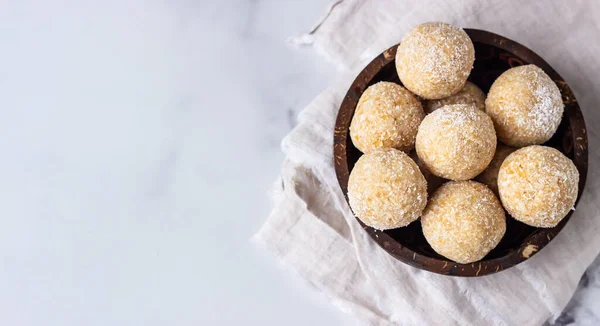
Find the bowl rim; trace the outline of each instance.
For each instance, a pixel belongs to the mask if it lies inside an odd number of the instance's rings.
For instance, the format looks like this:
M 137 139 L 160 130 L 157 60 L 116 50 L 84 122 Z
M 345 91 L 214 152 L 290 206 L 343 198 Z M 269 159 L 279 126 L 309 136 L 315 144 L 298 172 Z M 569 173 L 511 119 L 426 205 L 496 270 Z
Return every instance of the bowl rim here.
M 453 276 L 470 277 L 489 275 L 514 266 L 532 257 L 547 245 L 562 229 L 571 217 L 572 209 L 565 218 L 556 226 L 552 228 L 539 228 L 526 238 L 518 249 L 510 251 L 507 255 L 489 260 L 483 260 L 468 264 L 460 264 L 447 259 L 429 257 L 418 253 L 398 243 L 388 234 L 365 225 L 362 221 L 355 216 L 356 220 L 378 245 L 395 258 L 411 266 L 434 273 Z M 466 32 L 474 43 L 479 43 L 493 46 L 508 52 L 522 60 L 521 64 L 535 64 L 548 74 L 560 89 L 565 107 L 563 119 L 568 119 L 573 142 L 574 162 L 580 174 L 578 194 L 575 206 L 578 204 L 584 189 L 587 176 L 588 162 L 588 143 L 585 123 L 581 110 L 573 93 L 565 81 L 549 64 L 533 51 L 514 41 L 494 33 L 482 30 L 465 28 Z M 359 98 L 371 81 L 381 69 L 395 60 L 398 43 L 384 51 L 374 59 L 360 72 L 351 85 L 340 105 L 335 125 L 333 150 L 335 170 L 339 185 L 348 203 L 347 190 L 349 174 L 346 146 L 349 135 L 349 127 L 357 103 Z

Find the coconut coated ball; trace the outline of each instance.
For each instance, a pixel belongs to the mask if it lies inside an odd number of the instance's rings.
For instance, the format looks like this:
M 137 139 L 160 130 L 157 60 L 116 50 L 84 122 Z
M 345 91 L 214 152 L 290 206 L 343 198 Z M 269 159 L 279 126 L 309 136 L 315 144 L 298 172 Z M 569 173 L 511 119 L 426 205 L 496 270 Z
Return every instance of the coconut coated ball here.
M 508 213 L 514 218 L 530 226 L 548 228 L 556 226 L 574 207 L 578 192 L 579 173 L 573 162 L 558 150 L 550 147 L 534 145 L 516 150 L 506 158 L 501 166 L 498 176 L 498 188 L 501 200 Z
M 362 153 L 367 153 L 379 148 L 395 148 L 405 151 L 413 150 L 418 127 L 425 115 L 420 101 L 411 93 L 403 87 L 397 84 L 389 82 L 380 82 L 367 88 L 360 98 L 350 125 L 350 135 L 353 143 Z
M 459 104 L 471 104 L 476 106 L 480 110 L 485 111 L 485 102 L 486 96 L 481 89 L 474 84 L 468 81 L 465 85 L 459 92 L 448 97 L 436 100 L 429 100 L 424 102 L 424 108 L 426 113 L 430 113 L 441 107 L 446 105 Z
M 472 181 L 449 181 L 436 190 L 429 201 L 421 219 L 423 233 L 427 241 L 437 253 L 456 262 L 463 264 L 471 263 L 482 259 L 499 243 L 506 231 L 506 221 L 505 214 L 500 202 L 489 188 L 482 184 Z
M 534 65 L 526 65 L 509 69 L 496 79 L 490 89 L 485 103 L 487 112 L 494 122 L 499 139 L 505 144 L 516 147 L 520 147 L 543 143 L 550 139 L 556 131 L 560 123 L 564 109 L 560 91 L 552 79 L 541 69 Z
M 430 171 L 428 169 L 421 161 L 418 157 L 416 151 L 411 151 L 408 156 L 416 163 L 424 177 L 427 183 L 427 189 L 428 195 L 431 195 L 445 180 L 435 175 Z
M 355 215 L 365 224 L 379 230 L 391 229 L 405 226 L 419 218 L 426 204 L 427 198 L 427 185 L 424 177 L 415 162 L 404 152 L 394 149 L 380 149 L 361 156 L 350 173 L 348 185 L 348 196 L 350 205 Z
M 475 180 L 484 184 L 490 188 L 494 193 L 494 194 L 498 195 L 498 174 L 501 166 L 507 156 L 516 150 L 516 148 L 504 145 L 500 143 L 501 144 L 497 144 L 496 152 L 492 160 L 487 168 L 480 174 L 475 178 Z
M 475 57 L 474 47 L 472 41 L 463 29 L 449 24 L 437 22 L 431 22 L 419 25 L 415 27 L 405 35 L 397 49 L 396 60 L 396 67 L 400 80 L 407 89 L 425 99 L 440 99 L 456 93 L 462 89 L 472 69 Z
M 443 107 L 426 116 L 419 128 L 416 139 L 416 152 L 422 163 L 434 174 L 440 177 L 453 180 L 469 180 L 481 173 L 488 165 L 494 156 L 497 141 L 492 121 L 486 114 L 472 105 L 456 104 Z

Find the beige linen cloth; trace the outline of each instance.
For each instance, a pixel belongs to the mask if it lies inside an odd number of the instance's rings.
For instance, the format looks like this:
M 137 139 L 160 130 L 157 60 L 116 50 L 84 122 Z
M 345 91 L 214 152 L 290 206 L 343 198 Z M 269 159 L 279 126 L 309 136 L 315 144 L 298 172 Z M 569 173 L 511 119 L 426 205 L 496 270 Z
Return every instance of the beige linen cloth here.
M 600 123 L 600 1 L 369 1 L 344 0 L 333 3 L 323 20 L 309 33 L 292 39 L 293 43 L 311 46 L 337 66 L 341 73 L 340 79 L 308 105 L 299 116 L 299 124 L 283 141 L 282 147 L 287 157 L 273 191 L 274 209 L 254 239 L 274 253 L 281 261 L 329 297 L 336 306 L 371 325 L 538 325 L 557 318 L 570 299 L 583 273 L 600 251 L 600 206 L 597 200 L 600 187 L 600 173 L 597 168 L 600 151 L 597 127 Z M 397 261 L 377 246 L 359 226 L 347 204 L 337 182 L 332 159 L 333 130 L 338 107 L 349 85 L 360 70 L 373 58 L 385 49 L 398 42 L 412 26 L 428 21 L 445 21 L 459 26 L 489 30 L 512 39 L 534 50 L 558 71 L 570 85 L 578 100 L 585 116 L 589 140 L 589 167 L 586 189 L 570 222 L 549 245 L 528 261 L 499 273 L 479 278 L 464 278 L 443 276 L 413 268 Z

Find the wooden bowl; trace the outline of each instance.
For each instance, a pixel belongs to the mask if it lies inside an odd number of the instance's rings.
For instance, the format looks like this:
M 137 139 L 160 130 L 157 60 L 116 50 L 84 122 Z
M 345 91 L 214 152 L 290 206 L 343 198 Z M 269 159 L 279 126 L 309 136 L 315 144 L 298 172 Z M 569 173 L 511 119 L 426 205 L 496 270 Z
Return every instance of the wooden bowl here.
M 357 218 L 362 227 L 384 250 L 397 259 L 414 267 L 440 274 L 458 276 L 481 276 L 495 273 L 516 265 L 530 258 L 550 242 L 566 224 L 572 215 L 572 210 L 555 228 L 537 228 L 529 226 L 507 216 L 507 231 L 498 246 L 479 262 L 468 264 L 455 263 L 437 254 L 426 241 L 422 233 L 420 221 L 413 222 L 406 227 L 383 231 L 376 230 L 367 226 Z M 524 46 L 504 37 L 486 31 L 471 29 L 464 29 L 474 43 L 476 59 L 469 80 L 478 86 L 486 93 L 497 77 L 509 68 L 526 64 L 535 64 L 546 72 L 556 83 L 560 89 L 565 106 L 563 118 L 557 132 L 545 145 L 558 149 L 573 161 L 580 174 L 578 202 L 584 189 L 587 174 L 588 160 L 588 147 L 585 123 L 579 106 L 570 88 L 561 76 L 539 56 Z M 341 104 L 337 118 L 334 134 L 334 157 L 336 174 L 341 188 L 347 199 L 347 189 L 349 174 L 355 163 L 362 154 L 352 143 L 349 134 L 349 128 L 358 100 L 367 87 L 379 81 L 389 81 L 401 84 L 395 68 L 395 59 L 397 44 L 378 56 L 363 69 L 352 84 Z

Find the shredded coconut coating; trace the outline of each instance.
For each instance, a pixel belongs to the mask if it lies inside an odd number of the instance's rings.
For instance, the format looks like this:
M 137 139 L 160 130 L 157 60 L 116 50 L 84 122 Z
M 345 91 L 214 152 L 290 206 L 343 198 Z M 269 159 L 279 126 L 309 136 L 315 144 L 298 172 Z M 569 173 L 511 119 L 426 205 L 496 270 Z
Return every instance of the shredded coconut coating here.
M 433 195 L 428 204 L 421 219 L 423 233 L 427 241 L 437 253 L 456 262 L 464 264 L 474 262 L 482 259 L 499 243 L 506 231 L 506 219 L 504 211 L 499 201 L 490 189 L 484 185 L 473 181 L 451 181 L 441 186 Z
M 518 150 L 509 155 L 501 166 L 498 177 L 498 188 L 501 200 L 508 213 L 514 218 L 526 224 L 536 227 L 543 227 L 548 228 L 556 226 L 574 207 L 578 192 L 579 173 L 572 161 L 559 151 L 551 147 L 532 145 Z
M 430 113 L 446 105 L 459 104 L 469 104 L 474 105 L 480 110 L 485 111 L 485 102 L 486 96 L 481 89 L 474 84 L 468 81 L 465 85 L 459 92 L 448 97 L 436 100 L 426 100 L 424 103 L 424 108 L 426 113 Z
M 360 98 L 350 125 L 350 135 L 354 145 L 363 153 L 367 153 L 379 148 L 395 148 L 405 151 L 411 151 L 414 147 L 415 139 L 418 127 L 425 115 L 420 101 L 411 93 L 403 87 L 397 84 L 389 82 L 380 82 L 367 88 Z
M 484 184 L 490 188 L 494 193 L 494 194 L 498 196 L 498 174 L 501 166 L 506 157 L 516 150 L 516 148 L 504 145 L 500 143 L 497 146 L 496 152 L 492 160 L 487 168 L 480 174 L 475 178 L 475 180 Z
M 491 87 L 486 100 L 486 111 L 494 122 L 499 139 L 505 144 L 516 147 L 520 147 L 544 143 L 551 138 L 556 131 L 562 118 L 564 107 L 559 88 L 543 70 L 534 65 L 526 65 L 509 69 L 497 78 Z
M 475 58 L 474 47 L 472 41 L 463 29 L 449 24 L 437 22 L 431 22 L 416 26 L 404 36 L 397 50 L 396 59 L 396 68 L 400 79 L 405 87 L 414 93 L 425 99 L 440 99 L 456 93 L 462 89 L 472 69 Z
M 424 177 L 427 183 L 427 191 L 430 196 L 445 180 L 435 175 L 430 171 L 427 168 L 421 161 L 418 157 L 416 151 L 411 151 L 408 156 L 416 163 Z
M 379 149 L 362 156 L 356 163 L 349 176 L 348 189 L 348 196 L 350 205 L 354 213 L 362 222 L 376 229 L 383 230 L 396 228 L 405 226 L 419 218 L 426 204 L 427 198 L 427 185 L 424 177 L 415 162 L 405 153 L 395 149 Z
M 493 123 L 489 116 L 472 105 L 456 104 L 443 107 L 426 116 L 419 128 L 416 139 L 416 149 L 418 157 L 432 173 L 440 177 L 458 181 L 471 179 L 479 174 L 488 166 L 494 155 L 497 141 Z

